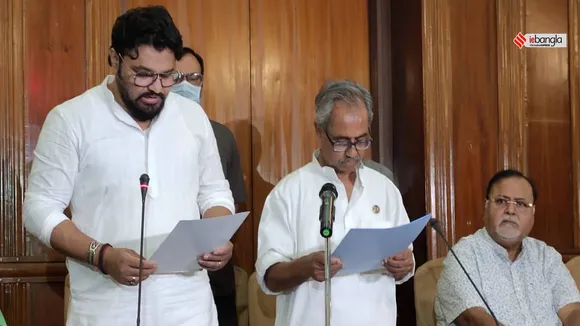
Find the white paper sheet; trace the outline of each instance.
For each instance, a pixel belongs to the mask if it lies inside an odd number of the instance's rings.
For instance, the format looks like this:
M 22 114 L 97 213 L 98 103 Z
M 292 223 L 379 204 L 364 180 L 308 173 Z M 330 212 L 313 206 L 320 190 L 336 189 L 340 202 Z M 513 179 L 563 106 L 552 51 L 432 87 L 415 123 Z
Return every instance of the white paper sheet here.
M 424 228 L 431 217 L 431 213 L 426 215 L 407 224 L 391 228 L 376 229 L 360 228 L 350 230 L 332 254 L 333 257 L 341 258 L 344 267 L 337 274 L 337 276 L 361 273 L 377 270 L 382 268 L 381 261 L 398 253 L 409 247 L 411 243 L 415 240 Z
M 202 254 L 210 252 L 224 245 L 230 240 L 249 214 L 249 212 L 245 212 L 227 216 L 203 219 L 179 221 L 173 230 L 162 243 L 150 259 L 157 263 L 156 274 L 190 273 L 201 269 L 197 261 Z

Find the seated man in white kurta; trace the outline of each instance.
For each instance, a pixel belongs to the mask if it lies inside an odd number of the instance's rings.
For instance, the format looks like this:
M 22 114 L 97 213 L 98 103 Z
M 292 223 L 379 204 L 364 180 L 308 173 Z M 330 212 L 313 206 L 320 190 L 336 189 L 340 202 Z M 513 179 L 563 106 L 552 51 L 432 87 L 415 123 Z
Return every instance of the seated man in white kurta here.
M 259 227 L 258 242 L 257 278 L 262 289 L 269 294 L 277 294 L 276 326 L 298 326 L 323 325 L 325 320 L 324 260 L 323 256 L 324 240 L 320 235 L 319 210 L 321 202 L 318 194 L 323 184 L 330 182 L 335 185 L 338 193 L 332 239 L 333 251 L 351 228 L 385 228 L 410 223 L 399 191 L 389 179 L 380 173 L 361 164 L 361 153 L 370 147 L 369 125 L 372 119 L 372 101 L 370 93 L 360 85 L 349 81 L 339 81 L 326 84 L 317 95 L 315 103 L 315 127 L 320 143 L 320 150 L 314 153 L 312 162 L 290 174 L 280 181 L 266 199 Z M 384 259 L 385 271 L 334 277 L 332 283 L 332 326 L 356 326 L 396 325 L 397 310 L 396 306 L 395 285 L 407 281 L 414 273 L 414 258 L 410 248 L 393 257 Z M 342 262 L 332 257 L 332 277 L 340 270 Z
M 47 117 L 38 141 L 24 204 L 24 222 L 27 229 L 44 243 L 67 256 L 67 267 L 70 275 L 71 301 L 66 325 L 92 326 L 134 325 L 137 313 L 138 285 L 142 281 L 141 326 L 169 325 L 174 326 L 217 326 L 218 322 L 207 271 L 197 271 L 187 274 L 156 275 L 156 263 L 145 259 L 140 280 L 139 257 L 141 226 L 141 207 L 140 174 L 147 173 L 150 177 L 144 226 L 144 257 L 150 257 L 160 242 L 180 220 L 207 218 L 231 214 L 234 209 L 232 194 L 222 172 L 218 150 L 209 119 L 197 103 L 169 91 L 181 77 L 174 67 L 182 52 L 182 39 L 168 12 L 162 6 L 130 9 L 118 18 L 113 29 L 109 61 L 115 72 L 99 85 L 51 110 Z M 200 264 L 208 270 L 216 270 L 228 263 L 233 246 L 229 242 L 225 247 L 204 256 Z M 72 222 L 62 213 L 70 202 Z M 174 254 L 179 256 L 190 249 L 184 246 Z

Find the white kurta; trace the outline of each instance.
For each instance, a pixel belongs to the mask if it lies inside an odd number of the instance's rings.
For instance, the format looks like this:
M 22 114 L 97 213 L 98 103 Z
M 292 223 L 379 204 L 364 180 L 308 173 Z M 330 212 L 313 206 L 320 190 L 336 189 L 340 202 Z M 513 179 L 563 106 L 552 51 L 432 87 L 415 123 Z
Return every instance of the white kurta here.
M 70 202 L 73 222 L 83 232 L 98 241 L 139 251 L 141 212 L 140 174 L 147 173 L 150 177 L 150 187 L 146 201 L 144 257 L 149 258 L 179 220 L 196 219 L 210 207 L 221 206 L 234 210 L 233 198 L 222 171 L 216 142 L 209 120 L 200 106 L 194 102 L 171 92 L 166 100 L 165 107 L 146 132 L 141 130 L 136 123 L 116 102 L 106 85 L 114 79 L 109 75 L 102 84 L 56 107 L 48 114 L 38 141 L 24 205 L 24 222 L 27 229 L 49 246 L 52 229 L 67 218 L 62 212 Z M 142 283 L 141 326 L 173 325 L 218 326 L 215 308 L 206 270 L 189 275 L 153 275 Z M 67 325 L 85 326 L 135 325 L 138 287 L 121 285 L 87 266 L 84 262 L 68 259 L 67 264 L 70 276 L 71 296 Z
M 390 180 L 375 170 L 363 166 L 358 172 L 357 181 L 349 202 L 347 198 L 345 188 L 332 168 L 319 166 L 316 151 L 312 162 L 290 174 L 280 181 L 266 199 L 258 231 L 258 259 L 256 263 L 257 278 L 261 287 L 266 293 L 277 295 L 276 326 L 310 326 L 325 325 L 325 283 L 309 280 L 293 290 L 282 293 L 273 293 L 264 285 L 264 276 L 268 268 L 279 262 L 286 262 L 324 249 L 324 240 L 320 235 L 319 211 L 320 205 L 319 191 L 325 183 L 330 182 L 335 185 L 338 193 L 331 245 L 333 251 L 351 228 L 387 228 L 410 223 L 398 190 Z M 406 281 L 412 276 L 413 271 L 398 283 L 392 276 L 378 272 L 337 277 L 332 278 L 332 326 L 359 326 L 396 325 L 397 311 L 396 306 L 395 285 Z M 375 205 L 380 209 L 377 213 L 372 209 Z

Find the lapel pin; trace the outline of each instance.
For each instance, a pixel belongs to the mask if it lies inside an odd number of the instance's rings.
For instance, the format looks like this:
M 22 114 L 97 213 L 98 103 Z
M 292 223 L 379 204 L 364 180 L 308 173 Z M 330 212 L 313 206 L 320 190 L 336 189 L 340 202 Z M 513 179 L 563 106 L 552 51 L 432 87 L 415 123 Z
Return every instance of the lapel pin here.
M 378 205 L 374 205 L 372 208 L 372 211 L 376 214 L 378 214 L 380 211 L 380 209 Z

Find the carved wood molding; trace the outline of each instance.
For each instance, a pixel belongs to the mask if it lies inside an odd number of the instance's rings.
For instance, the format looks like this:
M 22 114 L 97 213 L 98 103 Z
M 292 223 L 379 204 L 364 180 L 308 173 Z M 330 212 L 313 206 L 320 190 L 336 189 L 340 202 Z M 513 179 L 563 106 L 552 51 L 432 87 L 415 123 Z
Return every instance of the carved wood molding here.
M 47 278 L 54 277 L 63 279 L 68 273 L 66 266 L 64 262 L 53 262 L 51 263 L 0 263 L 0 282 L 6 282 L 6 278 L 14 279 L 37 278 Z
M 525 33 L 525 0 L 516 0 L 512 1 L 497 1 L 497 35 L 498 67 L 498 93 L 499 143 L 498 168 L 515 168 L 526 172 L 525 121 L 527 81 L 526 74 L 526 55 L 525 48 L 520 49 L 512 41 L 519 32 Z
M 8 325 L 30 325 L 28 318 L 30 314 L 28 311 L 29 301 L 29 288 L 28 284 L 20 283 L 0 283 L 0 291 L 2 294 L 2 304 L 1 306 L 2 312 Z
M 24 254 L 24 233 L 21 218 L 23 193 L 25 178 L 25 154 L 26 134 L 25 127 L 26 111 L 24 105 L 23 52 L 25 38 L 23 24 L 23 1 L 0 1 L 0 47 L 4 50 L 0 52 L 0 88 L 4 93 L 0 97 L 0 162 L 0 192 L 1 196 L 0 207 L 0 256 L 20 256 Z M 0 308 L 6 320 L 12 325 L 28 325 L 26 310 L 27 306 L 28 288 L 26 284 L 0 284 Z
M 0 97 L 0 155 L 0 192 L 2 199 L 0 203 L 0 233 L 1 237 L 0 242 L 0 256 L 20 256 L 24 254 L 24 233 L 21 219 L 25 177 L 25 152 L 26 136 L 25 125 L 26 111 L 24 105 L 23 53 L 24 38 L 23 31 L 23 6 L 22 1 L 0 1 L 0 47 L 4 50 L 0 51 L 0 69 L 1 81 L 0 88 L 3 93 Z
M 64 263 L 66 257 L 63 255 L 53 250 L 54 255 L 27 256 L 13 257 L 0 257 L 0 263 Z M 52 250 L 51 248 L 47 250 Z
M 571 143 L 572 159 L 572 182 L 574 194 L 574 207 L 573 207 L 575 226 L 574 233 L 575 247 L 580 249 L 580 17 L 580 0 L 569 0 L 569 31 L 568 36 L 569 58 L 570 99 L 571 119 L 571 131 L 572 139 Z
M 107 60 L 111 39 L 111 30 L 115 20 L 122 12 L 122 2 L 118 0 L 102 0 L 98 1 L 86 1 L 86 15 L 85 25 L 86 31 L 86 48 L 87 76 L 86 85 L 87 89 L 96 86 L 102 82 L 105 76 L 112 73 Z
M 425 0 L 422 2 L 423 8 L 423 73 L 425 134 L 426 184 L 426 211 L 432 213 L 440 222 L 449 242 L 454 243 L 454 199 L 453 170 L 453 155 L 452 144 L 453 136 L 451 104 L 452 94 L 451 51 L 450 0 Z M 428 228 L 427 232 L 428 250 L 429 259 L 444 256 L 447 250 L 443 242 L 439 240 L 432 229 Z

